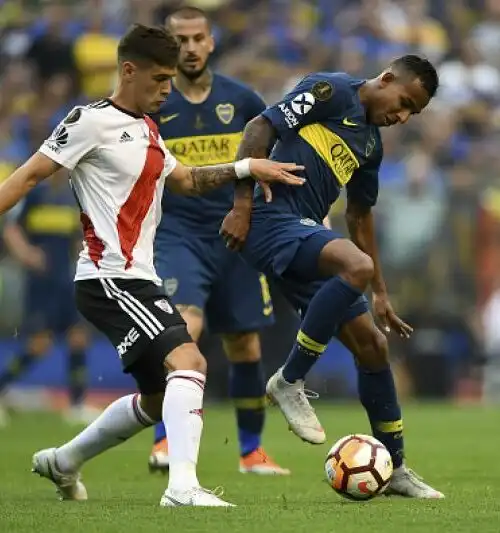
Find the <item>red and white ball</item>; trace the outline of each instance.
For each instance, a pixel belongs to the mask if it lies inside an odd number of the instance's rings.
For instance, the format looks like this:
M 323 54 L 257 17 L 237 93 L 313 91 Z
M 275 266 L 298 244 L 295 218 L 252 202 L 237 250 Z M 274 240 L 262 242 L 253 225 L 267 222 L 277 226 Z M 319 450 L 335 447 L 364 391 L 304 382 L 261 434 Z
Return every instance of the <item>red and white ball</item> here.
M 333 489 L 340 495 L 349 499 L 361 501 L 370 499 L 381 494 L 386 490 L 393 472 L 393 466 L 391 457 L 385 446 L 374 437 L 361 434 L 356 434 L 343 437 L 334 444 L 328 453 L 325 463 L 325 471 L 327 479 Z

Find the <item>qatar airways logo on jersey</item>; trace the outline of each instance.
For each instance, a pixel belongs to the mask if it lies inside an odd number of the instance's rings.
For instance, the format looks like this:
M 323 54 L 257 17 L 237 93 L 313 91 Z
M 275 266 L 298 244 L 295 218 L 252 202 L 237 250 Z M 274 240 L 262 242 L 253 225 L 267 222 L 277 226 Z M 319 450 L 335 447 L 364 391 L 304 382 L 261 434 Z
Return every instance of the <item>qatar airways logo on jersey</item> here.
M 228 134 L 217 134 L 211 135 L 179 138 L 167 140 L 166 146 L 170 151 L 181 163 L 192 166 L 200 166 L 232 162 L 236 156 L 236 152 L 242 137 L 242 132 Z

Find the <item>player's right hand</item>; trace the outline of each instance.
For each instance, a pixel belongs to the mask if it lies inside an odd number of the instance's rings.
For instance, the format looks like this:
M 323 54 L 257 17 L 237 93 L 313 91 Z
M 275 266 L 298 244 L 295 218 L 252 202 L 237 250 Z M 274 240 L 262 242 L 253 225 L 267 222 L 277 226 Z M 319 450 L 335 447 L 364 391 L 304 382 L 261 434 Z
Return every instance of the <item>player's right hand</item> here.
M 22 262 L 28 269 L 39 272 L 44 272 L 47 267 L 47 261 L 45 252 L 41 248 L 31 245 L 22 261 Z
M 294 175 L 293 173 L 304 170 L 304 166 L 293 163 L 285 163 L 264 159 L 260 159 L 250 158 L 250 171 L 252 176 L 260 185 L 265 195 L 266 202 L 272 201 L 272 193 L 269 184 L 277 182 L 292 186 L 300 186 L 305 183 L 305 179 Z
M 222 236 L 226 244 L 226 247 L 236 251 L 241 250 L 245 242 L 250 228 L 251 214 L 251 210 L 233 208 L 226 216 L 223 221 L 219 232 Z

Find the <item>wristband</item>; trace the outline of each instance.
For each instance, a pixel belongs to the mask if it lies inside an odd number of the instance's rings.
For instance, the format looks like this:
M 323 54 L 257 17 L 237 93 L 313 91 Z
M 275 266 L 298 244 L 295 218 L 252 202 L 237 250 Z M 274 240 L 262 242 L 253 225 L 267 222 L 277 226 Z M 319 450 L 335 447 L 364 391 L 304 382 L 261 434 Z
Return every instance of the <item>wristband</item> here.
M 247 178 L 251 177 L 250 166 L 250 159 L 252 158 L 244 158 L 244 159 L 236 161 L 234 164 L 234 169 L 238 180 Z

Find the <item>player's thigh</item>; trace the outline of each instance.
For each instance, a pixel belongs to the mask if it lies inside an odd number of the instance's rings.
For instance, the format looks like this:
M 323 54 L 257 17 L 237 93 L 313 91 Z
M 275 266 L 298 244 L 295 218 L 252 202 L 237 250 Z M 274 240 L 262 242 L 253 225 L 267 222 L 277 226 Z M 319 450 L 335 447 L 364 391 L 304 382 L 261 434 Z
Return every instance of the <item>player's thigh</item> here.
M 28 275 L 26 281 L 24 296 L 22 321 L 20 329 L 20 335 L 25 341 L 26 350 L 35 357 L 42 357 L 46 355 L 53 345 L 54 339 L 54 326 L 58 316 L 57 299 L 53 297 L 53 293 L 50 284 L 46 278 L 37 276 Z
M 162 279 L 165 292 L 175 305 L 191 305 L 204 309 L 210 287 L 214 277 L 209 260 L 211 253 L 210 247 L 200 239 L 194 237 L 190 240 L 174 234 L 166 236 L 160 249 L 156 249 L 155 260 L 155 265 L 158 276 Z
M 206 368 L 204 359 L 194 345 L 187 331 L 186 324 L 173 304 L 168 298 L 162 288 L 144 280 L 112 279 L 78 281 L 76 285 L 76 300 L 78 309 L 86 319 L 107 336 L 116 349 L 121 360 L 124 372 L 129 373 L 135 378 L 140 392 L 144 394 L 155 394 L 163 392 L 165 388 L 166 363 L 171 370 L 187 369 L 205 372 Z M 184 345 L 191 345 L 195 348 L 176 350 Z
M 351 307 L 349 311 L 350 315 L 346 316 L 337 334 L 337 338 L 344 344 L 353 355 L 358 365 L 365 369 L 376 371 L 385 368 L 388 364 L 388 344 L 385 336 L 376 325 L 371 314 L 368 310 L 367 302 L 359 301 Z
M 45 277 L 28 274 L 26 278 L 25 284 L 21 330 L 21 334 L 32 334 L 40 331 L 53 329 L 54 320 L 58 315 L 58 296 L 53 294 L 52 284 L 51 280 Z
M 188 331 L 191 337 L 195 343 L 199 342 L 201 336 L 203 331 L 204 325 L 204 311 L 198 307 L 193 305 L 185 305 L 181 304 L 176 306 L 177 309 L 186 323 Z
M 246 261 L 257 269 L 269 276 L 279 276 L 289 269 L 291 264 L 299 251 L 306 242 L 317 244 L 320 239 L 323 244 L 313 251 L 310 243 L 308 246 L 313 254 L 308 253 L 308 265 L 301 273 L 305 279 L 316 279 L 318 270 L 318 260 L 322 247 L 328 242 L 338 237 L 332 231 L 309 219 L 302 219 L 298 216 L 291 213 L 281 213 L 278 208 L 260 206 L 252 215 L 252 223 L 248 237 L 242 252 Z M 309 240 L 316 235 L 313 241 Z
M 221 334 L 221 339 L 225 355 L 230 362 L 235 363 L 250 363 L 259 361 L 261 358 L 261 345 L 259 332 L 255 331 L 249 331 L 247 332 L 241 332 Z
M 372 279 L 374 271 L 373 261 L 367 254 L 363 252 L 349 239 L 337 239 L 329 242 L 322 248 L 318 258 L 318 270 L 321 275 L 331 277 L 340 275 L 353 286 L 361 288 L 363 291 L 368 282 Z
M 298 244 L 297 249 L 288 266 L 289 271 L 305 279 L 327 279 L 339 274 L 349 278 L 363 274 L 366 277 L 370 277 L 373 271 L 373 264 L 371 259 L 365 254 L 351 241 L 326 228 L 308 234 L 303 230 L 303 237 Z
M 52 325 L 55 333 L 60 337 L 66 338 L 70 350 L 83 350 L 87 348 L 89 341 L 89 334 L 88 325 L 78 311 L 76 306 L 74 282 L 70 279 L 53 286 L 52 294 L 58 303 L 53 312 Z
M 218 256 L 220 268 L 218 277 L 212 288 L 206 307 L 206 316 L 208 328 L 211 333 L 229 335 L 242 333 L 255 332 L 274 323 L 272 300 L 266 277 L 254 269 L 237 253 L 231 252 L 224 247 L 221 239 L 221 245 Z
M 181 236 L 169 235 L 162 243 L 162 250 L 157 250 L 155 263 L 158 275 L 163 281 L 165 292 L 176 306 L 186 322 L 190 333 L 195 341 L 199 340 L 203 327 L 203 313 L 208 297 L 211 285 L 214 281 L 216 274 L 211 263 L 212 251 L 208 245 L 200 239 L 193 238 L 191 242 Z

